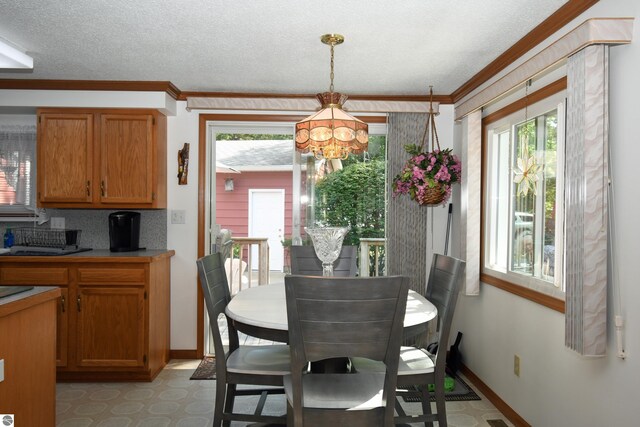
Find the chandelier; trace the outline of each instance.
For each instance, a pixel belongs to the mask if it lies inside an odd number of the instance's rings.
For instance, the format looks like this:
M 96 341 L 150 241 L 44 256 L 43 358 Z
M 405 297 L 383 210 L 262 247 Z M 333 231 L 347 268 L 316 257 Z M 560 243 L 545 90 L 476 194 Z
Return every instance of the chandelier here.
M 329 45 L 331 52 L 331 64 L 329 92 L 318 93 L 316 97 L 322 106 L 320 110 L 296 124 L 295 142 L 297 150 L 301 152 L 312 152 L 317 159 L 346 159 L 350 153 L 359 154 L 367 150 L 368 142 L 368 125 L 362 121 L 346 113 L 342 107 L 348 96 L 334 91 L 334 47 L 344 42 L 344 36 L 337 34 L 326 34 L 321 37 L 322 43 Z

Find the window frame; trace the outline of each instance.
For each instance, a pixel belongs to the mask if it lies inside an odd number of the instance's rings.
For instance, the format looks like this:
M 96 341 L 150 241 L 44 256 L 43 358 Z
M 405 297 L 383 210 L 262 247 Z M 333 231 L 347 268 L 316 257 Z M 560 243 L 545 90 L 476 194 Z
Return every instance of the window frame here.
M 40 212 L 37 206 L 36 198 L 37 190 L 37 127 L 35 123 L 35 115 L 33 123 L 24 123 L 20 121 L 13 123 L 8 123 L 8 129 L 15 126 L 32 129 L 34 136 L 34 141 L 33 150 L 31 154 L 29 177 L 29 198 L 30 202 L 28 204 L 18 203 L 12 205 L 6 204 L 0 204 L 0 222 L 31 222 L 39 220 L 40 216 Z
M 490 130 L 496 132 L 509 128 L 513 131 L 514 126 L 524 121 L 526 107 L 528 120 L 553 110 L 561 102 L 566 98 L 566 77 L 557 81 L 482 118 L 482 178 L 481 241 L 480 278 L 482 282 L 499 288 L 562 313 L 565 309 L 564 291 L 560 290 L 550 283 L 536 278 L 518 277 L 517 282 L 512 279 L 517 273 L 506 274 L 487 267 L 485 260 L 488 244 L 487 236 L 488 200 L 489 195 L 487 188 L 490 171 L 488 161 L 490 141 L 488 135 Z M 561 107 L 558 111 L 558 124 L 564 133 L 564 120 L 564 112 Z M 557 253 L 563 253 L 562 236 L 557 234 Z M 556 225 L 556 233 L 563 230 L 563 222 L 561 219 Z M 557 163 L 564 162 L 564 155 L 558 150 Z M 555 218 L 563 218 L 561 202 Z M 562 271 L 561 264 L 556 263 L 556 270 L 561 277 Z M 559 173 L 557 185 L 562 183 L 563 179 Z M 511 233 L 511 226 L 507 232 Z

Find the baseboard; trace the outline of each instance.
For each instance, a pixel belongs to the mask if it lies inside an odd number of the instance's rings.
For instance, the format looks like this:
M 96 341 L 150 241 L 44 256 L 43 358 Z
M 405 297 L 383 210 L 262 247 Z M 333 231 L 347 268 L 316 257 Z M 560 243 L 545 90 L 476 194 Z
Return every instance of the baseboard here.
M 528 423 L 492 390 L 474 373 L 465 365 L 461 364 L 460 370 L 471 383 L 508 419 L 517 427 L 530 427 L 532 426 Z
M 170 350 L 169 355 L 171 360 L 172 359 L 198 359 L 197 354 L 197 350 L 193 349 L 194 350 Z

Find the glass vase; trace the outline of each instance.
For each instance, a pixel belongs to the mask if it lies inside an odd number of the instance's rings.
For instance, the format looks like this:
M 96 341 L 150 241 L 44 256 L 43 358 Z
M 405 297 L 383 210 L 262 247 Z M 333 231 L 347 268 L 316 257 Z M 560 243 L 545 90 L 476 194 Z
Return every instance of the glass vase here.
M 323 276 L 333 276 L 333 264 L 338 257 L 341 251 L 343 240 L 350 227 L 305 227 L 305 232 L 311 237 L 316 254 L 322 263 L 323 269 Z

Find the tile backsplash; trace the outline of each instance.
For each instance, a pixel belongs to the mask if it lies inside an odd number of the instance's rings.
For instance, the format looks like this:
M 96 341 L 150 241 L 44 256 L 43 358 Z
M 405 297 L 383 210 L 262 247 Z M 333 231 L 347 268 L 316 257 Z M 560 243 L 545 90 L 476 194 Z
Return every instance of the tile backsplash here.
M 108 217 L 110 213 L 123 210 L 67 209 L 46 209 L 48 217 L 61 217 L 65 219 L 65 229 L 81 229 L 80 246 L 95 249 L 109 249 L 109 234 Z M 141 214 L 140 247 L 148 249 L 167 249 L 167 209 L 159 210 L 132 210 Z M 15 228 L 20 227 L 32 227 L 30 223 L 1 223 L 0 226 L 2 235 L 7 227 Z M 50 228 L 50 221 L 37 227 Z

